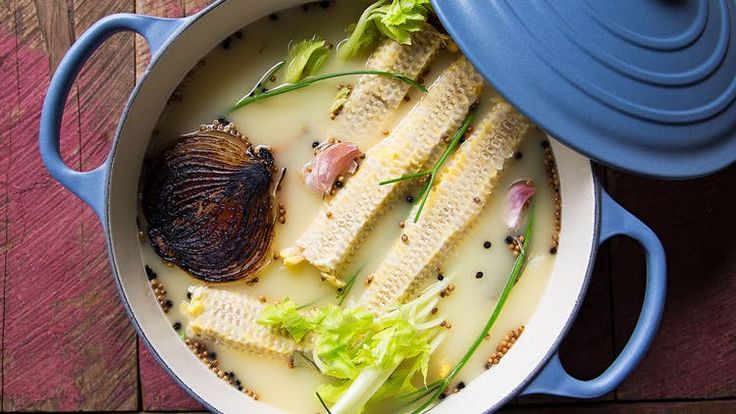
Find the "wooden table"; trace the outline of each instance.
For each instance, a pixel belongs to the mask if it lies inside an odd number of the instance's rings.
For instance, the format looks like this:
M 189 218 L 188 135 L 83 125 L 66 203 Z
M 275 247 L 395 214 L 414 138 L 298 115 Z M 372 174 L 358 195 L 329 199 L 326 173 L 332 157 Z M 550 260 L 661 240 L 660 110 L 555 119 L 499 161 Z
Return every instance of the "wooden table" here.
M 10 411 L 61 410 L 130 411 L 202 411 L 201 407 L 175 386 L 140 343 L 123 310 L 111 280 L 102 231 L 91 210 L 52 180 L 42 167 L 36 144 L 39 114 L 48 79 L 68 47 L 91 23 L 114 12 L 133 12 L 173 17 L 191 14 L 203 7 L 209 0 L 1 0 L 0 5 L 0 198 L 0 233 L 5 245 L 1 266 L 2 409 Z M 614 197 L 656 230 L 666 247 L 669 263 L 668 304 L 658 337 L 642 365 L 613 393 L 593 402 L 536 397 L 520 399 L 505 409 L 509 412 L 678 413 L 736 413 L 736 243 L 731 235 L 736 229 L 736 165 L 713 176 L 692 181 L 668 182 L 640 178 L 600 168 L 601 177 Z M 562 347 L 562 358 L 572 373 L 588 379 L 601 372 L 625 343 L 638 314 L 643 290 L 643 254 L 631 240 L 616 239 L 603 247 L 582 313 Z M 121 109 L 148 58 L 145 45 L 130 34 L 119 34 L 110 39 L 92 58 L 78 78 L 67 103 L 61 146 L 67 164 L 83 169 L 92 169 L 106 157 Z

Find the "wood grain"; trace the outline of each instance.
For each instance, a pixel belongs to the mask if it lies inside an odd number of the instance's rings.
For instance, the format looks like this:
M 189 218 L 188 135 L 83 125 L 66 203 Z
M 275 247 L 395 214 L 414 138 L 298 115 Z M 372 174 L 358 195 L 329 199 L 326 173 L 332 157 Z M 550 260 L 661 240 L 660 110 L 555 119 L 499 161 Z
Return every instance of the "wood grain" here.
M 139 343 L 140 357 L 140 380 L 142 395 L 142 402 L 144 411 L 190 411 L 203 410 L 202 406 L 191 397 L 174 382 L 170 377 L 158 364 L 142 342 Z
M 736 226 L 736 164 L 727 169 L 713 176 L 690 181 L 665 181 L 639 178 L 621 173 L 612 173 L 609 178 L 611 193 L 621 204 L 643 220 L 657 233 L 664 244 L 668 259 L 668 285 L 666 309 L 658 335 L 650 352 L 642 363 L 617 391 L 621 400 L 642 400 L 684 398 L 716 398 L 736 396 L 736 274 L 736 242 L 732 234 Z M 615 338 L 618 351 L 623 347 L 638 317 L 644 284 L 643 256 L 639 247 L 629 240 L 615 240 L 612 246 L 614 282 L 613 286 L 614 304 Z
M 200 11 L 212 3 L 215 0 L 183 0 L 184 8 L 185 15 L 189 16 L 194 14 Z
M 135 344 L 108 274 L 90 263 L 94 262 L 85 246 L 84 227 L 91 219 L 87 208 L 71 194 L 59 186 L 43 169 L 38 151 L 37 134 L 41 105 L 50 74 L 73 39 L 69 34 L 75 32 L 74 3 L 70 1 L 42 1 L 18 0 L 14 3 L 17 43 L 18 103 L 10 153 L 7 273 L 5 292 L 4 379 L 3 410 L 45 410 L 49 411 L 104 410 L 136 410 Z M 80 146 L 80 127 L 91 124 L 87 118 L 78 116 L 78 96 L 75 92 L 67 102 L 62 128 L 62 150 L 68 163 L 77 169 L 84 163 Z
M 185 16 L 184 0 L 135 0 L 135 9 L 136 13 L 160 17 L 177 18 Z M 150 60 L 150 52 L 144 39 L 140 36 L 136 36 L 135 45 L 135 53 L 136 79 L 140 79 L 145 71 Z
M 11 139 L 19 108 L 18 83 L 16 59 L 15 10 L 14 5 L 0 8 L 0 108 L 3 108 L 0 112 L 0 240 L 2 247 L 0 254 L 0 290 L 3 294 L 0 294 L 0 326 L 4 326 L 4 293 L 6 274 L 6 257 L 8 249 L 7 237 L 8 199 L 7 189 L 10 160 Z M 0 343 L 2 343 L 4 330 L 0 330 Z M 3 381 L 3 373 L 0 368 L 0 385 Z M 2 399 L 2 389 L 0 389 L 0 402 Z M 2 364 L 2 354 L 0 354 L 0 364 Z
M 90 170 L 101 164 L 108 155 L 121 114 L 135 83 L 133 33 L 120 33 L 106 40 L 90 58 L 78 76 L 78 93 L 80 120 L 81 170 Z M 107 368 L 117 378 L 107 381 L 101 381 L 97 386 L 105 389 L 116 400 L 102 403 L 98 409 L 138 409 L 137 342 L 135 332 L 128 319 L 113 283 L 102 227 L 91 209 L 85 207 L 82 212 L 81 244 L 84 260 L 84 274 L 99 283 L 98 295 L 105 305 L 105 313 L 97 314 L 98 310 L 90 309 L 98 318 L 98 324 L 106 327 L 106 336 L 99 340 L 101 346 L 115 356 Z M 79 36 L 99 19 L 114 13 L 134 12 L 131 0 L 108 0 L 101 2 L 94 0 L 74 0 L 75 36 Z

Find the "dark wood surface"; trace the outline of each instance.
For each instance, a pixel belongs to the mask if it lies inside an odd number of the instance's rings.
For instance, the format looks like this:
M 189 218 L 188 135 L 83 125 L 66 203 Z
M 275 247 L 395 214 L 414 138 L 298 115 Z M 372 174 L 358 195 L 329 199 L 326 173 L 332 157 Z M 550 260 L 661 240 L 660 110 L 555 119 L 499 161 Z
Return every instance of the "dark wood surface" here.
M 0 0 L 0 218 L 0 235 L 4 248 L 0 260 L 2 367 L 0 371 L 2 409 L 8 411 L 202 411 L 201 407 L 184 393 L 164 374 L 137 339 L 112 286 L 101 229 L 90 209 L 58 185 L 43 169 L 37 149 L 38 117 L 50 75 L 73 40 L 95 21 L 114 12 L 135 12 L 176 18 L 194 13 L 209 2 L 203 0 Z M 669 279 L 668 300 L 661 328 L 652 349 L 637 370 L 616 391 L 597 400 L 585 402 L 539 396 L 518 399 L 503 411 L 511 413 L 736 413 L 736 244 L 732 235 L 736 227 L 736 166 L 709 177 L 679 182 L 644 179 L 600 168 L 602 179 L 615 199 L 650 225 L 661 238 L 668 253 Z M 568 370 L 581 378 L 591 378 L 602 372 L 625 343 L 639 313 L 643 288 L 643 254 L 635 243 L 621 237 L 602 247 L 588 294 L 581 313 L 560 351 Z M 131 34 L 119 34 L 107 41 L 85 66 L 70 94 L 63 122 L 62 153 L 67 164 L 87 171 L 99 164 L 107 154 L 119 115 L 137 76 L 144 70 L 149 55 L 142 41 Z

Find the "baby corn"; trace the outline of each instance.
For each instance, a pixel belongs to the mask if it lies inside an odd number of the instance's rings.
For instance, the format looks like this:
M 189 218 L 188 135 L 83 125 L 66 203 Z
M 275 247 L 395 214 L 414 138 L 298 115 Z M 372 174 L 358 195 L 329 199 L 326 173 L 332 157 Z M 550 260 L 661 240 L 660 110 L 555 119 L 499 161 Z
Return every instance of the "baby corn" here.
M 528 120 L 506 103 L 497 103 L 452 157 L 431 190 L 422 214 L 417 223 L 407 220 L 402 236 L 396 242 L 373 275 L 372 282 L 361 297 L 357 300 L 357 305 L 378 311 L 406 299 L 432 274 L 437 271 L 440 262 L 483 209 L 493 190 L 499 174 L 504 167 L 505 161 L 513 156 L 520 140 L 530 126 Z
M 357 172 L 326 206 L 311 224 L 307 231 L 297 240 L 296 245 L 280 252 L 286 266 L 291 266 L 306 260 L 320 270 L 324 279 L 339 286 L 343 283 L 336 277 L 374 224 L 379 215 L 406 184 L 402 183 L 381 186 L 380 182 L 419 170 L 437 150 L 445 145 L 445 138 L 451 135 L 460 125 L 481 91 L 483 80 L 466 58 L 460 58 L 444 71 L 423 98 L 398 125 L 390 136 L 367 151 L 365 159 Z
M 391 78 L 373 75 L 364 75 L 357 83 L 329 131 L 327 138 L 364 144 L 366 137 L 375 137 L 386 127 L 391 115 L 399 106 L 409 90 L 409 85 L 404 82 Z M 385 39 L 372 54 L 366 64 L 366 69 L 400 73 L 416 81 L 440 48 L 443 38 L 431 25 L 426 24 L 424 29 L 413 35 L 411 45 L 403 45 L 390 39 Z
M 301 348 L 290 338 L 280 335 L 268 327 L 262 325 L 257 322 L 265 305 L 244 295 L 240 295 L 223 290 L 200 287 L 190 288 L 191 298 L 188 302 L 183 302 L 181 306 L 181 312 L 188 320 L 187 332 L 189 336 L 224 344 L 238 350 L 271 356 L 287 358 Z

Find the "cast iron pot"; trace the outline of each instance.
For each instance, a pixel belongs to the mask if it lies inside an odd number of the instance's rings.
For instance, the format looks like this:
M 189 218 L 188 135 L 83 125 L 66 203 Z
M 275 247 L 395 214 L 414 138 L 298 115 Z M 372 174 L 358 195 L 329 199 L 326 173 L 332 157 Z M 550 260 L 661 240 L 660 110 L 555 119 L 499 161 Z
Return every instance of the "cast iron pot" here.
M 137 188 L 143 160 L 153 128 L 172 91 L 199 59 L 231 33 L 264 15 L 305 2 L 300 0 L 246 1 L 222 0 L 195 15 L 184 19 L 166 19 L 128 14 L 113 15 L 100 20 L 81 36 L 64 57 L 52 79 L 44 104 L 40 127 L 40 150 L 44 163 L 53 177 L 93 208 L 103 225 L 115 282 L 133 325 L 159 363 L 188 393 L 214 412 L 276 413 L 280 411 L 245 396 L 219 379 L 200 363 L 171 328 L 154 297 L 144 272 L 136 223 Z M 544 294 L 522 337 L 498 365 L 467 385 L 465 391 L 445 400 L 431 411 L 438 413 L 473 413 L 494 411 L 516 395 L 544 394 L 591 399 L 613 390 L 630 373 L 645 354 L 656 332 L 664 306 L 666 281 L 665 256 L 660 242 L 652 231 L 608 196 L 596 180 L 589 160 L 551 139 L 559 170 L 562 202 L 562 227 L 557 259 Z M 622 352 L 599 377 L 586 381 L 576 379 L 565 371 L 558 356 L 557 348 L 574 320 L 586 292 L 598 245 L 615 235 L 627 235 L 638 241 L 646 252 L 647 280 L 643 306 L 637 325 Z M 145 74 L 137 84 L 120 119 L 110 155 L 102 165 L 89 172 L 74 171 L 62 162 L 59 150 L 60 127 L 65 100 L 76 76 L 85 61 L 106 38 L 120 31 L 135 31 L 145 38 L 151 50 L 152 60 Z

